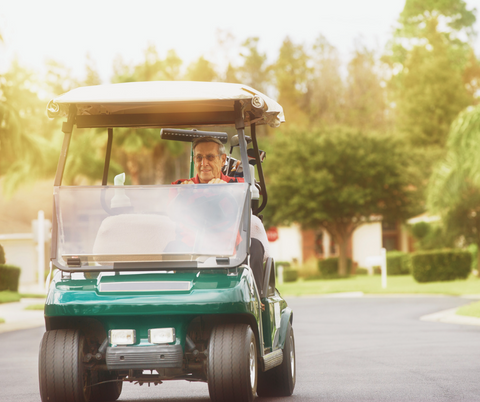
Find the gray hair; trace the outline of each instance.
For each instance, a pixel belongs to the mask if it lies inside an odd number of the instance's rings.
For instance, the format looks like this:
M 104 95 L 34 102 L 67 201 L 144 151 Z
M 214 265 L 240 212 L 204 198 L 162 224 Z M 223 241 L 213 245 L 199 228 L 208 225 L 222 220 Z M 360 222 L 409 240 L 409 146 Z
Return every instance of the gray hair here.
M 196 146 L 201 143 L 205 143 L 212 142 L 217 144 L 218 146 L 218 151 L 220 155 L 226 154 L 225 146 L 224 145 L 219 139 L 209 136 L 204 136 L 206 137 L 201 137 L 194 140 L 193 143 L 193 150 L 195 150 Z

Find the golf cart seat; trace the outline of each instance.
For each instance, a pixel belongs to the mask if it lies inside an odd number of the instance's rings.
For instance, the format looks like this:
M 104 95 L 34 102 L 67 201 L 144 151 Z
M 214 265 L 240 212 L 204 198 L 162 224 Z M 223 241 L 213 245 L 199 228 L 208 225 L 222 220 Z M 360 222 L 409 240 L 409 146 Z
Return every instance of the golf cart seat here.
M 263 262 L 267 261 L 267 258 L 271 257 L 270 252 L 269 244 L 265 229 L 263 224 L 259 217 L 252 214 L 251 219 L 251 237 L 256 239 L 260 241 L 263 247 Z
M 175 239 L 175 224 L 169 217 L 161 215 L 143 214 L 123 214 L 125 215 L 110 216 L 103 220 L 97 233 L 93 248 L 93 253 L 97 255 L 106 255 L 111 254 L 122 255 L 129 254 L 144 255 L 161 254 L 169 243 Z

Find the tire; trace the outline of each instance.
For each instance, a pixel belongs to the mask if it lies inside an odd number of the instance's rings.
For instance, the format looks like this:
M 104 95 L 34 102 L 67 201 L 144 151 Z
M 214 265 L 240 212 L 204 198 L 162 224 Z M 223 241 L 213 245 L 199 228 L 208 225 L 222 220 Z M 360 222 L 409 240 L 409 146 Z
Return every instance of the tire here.
M 91 390 L 89 386 L 89 374 L 85 368 L 83 362 L 84 350 L 86 346 L 85 337 L 77 330 L 69 330 L 62 329 L 58 330 L 47 331 L 44 335 L 40 344 L 39 363 L 39 377 L 40 395 L 43 402 L 90 402 Z
M 283 360 L 282 364 L 267 371 L 259 373 L 257 394 L 261 397 L 268 397 L 289 396 L 293 393 L 296 381 L 296 369 L 295 346 L 294 333 L 290 323 L 288 323 L 287 332 L 287 337 L 285 341 L 285 345 L 283 351 Z
M 91 398 L 90 402 L 114 402 L 119 398 L 122 391 L 123 383 L 122 381 L 112 381 L 117 379 L 118 377 L 108 371 L 91 371 Z M 101 384 L 97 385 L 95 384 L 105 382 Z M 106 382 L 104 381 L 110 381 L 112 382 Z
M 258 366 L 257 357 L 257 349 L 255 336 L 249 325 L 245 324 L 227 324 L 215 326 L 212 331 L 209 342 L 208 351 L 208 359 L 207 378 L 210 397 L 213 402 L 252 402 L 255 397 L 257 385 Z

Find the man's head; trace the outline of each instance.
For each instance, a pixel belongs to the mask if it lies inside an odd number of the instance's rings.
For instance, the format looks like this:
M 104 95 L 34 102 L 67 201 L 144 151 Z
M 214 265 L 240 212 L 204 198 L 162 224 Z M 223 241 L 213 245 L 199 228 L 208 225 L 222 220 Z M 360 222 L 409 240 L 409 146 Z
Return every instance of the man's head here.
M 203 137 L 193 141 L 194 160 L 195 168 L 199 178 L 200 183 L 208 183 L 210 180 L 221 177 L 221 169 L 226 160 L 226 155 L 225 148 L 221 141 L 212 137 Z

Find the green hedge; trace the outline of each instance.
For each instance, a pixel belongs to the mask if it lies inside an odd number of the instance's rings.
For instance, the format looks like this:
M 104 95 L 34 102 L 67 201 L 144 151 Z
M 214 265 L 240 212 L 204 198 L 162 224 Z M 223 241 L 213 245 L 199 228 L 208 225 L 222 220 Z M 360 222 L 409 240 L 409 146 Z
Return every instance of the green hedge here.
M 410 259 L 410 254 L 399 251 L 391 251 L 387 253 L 387 275 L 407 275 L 411 273 L 410 264 L 411 264 Z
M 338 270 L 339 262 L 339 257 L 333 257 L 325 259 L 318 261 L 318 268 L 323 279 L 330 279 L 339 278 Z M 352 260 L 347 258 L 347 276 L 349 276 L 351 272 L 352 266 Z
M 297 281 L 298 277 L 298 270 L 293 268 L 285 268 L 283 271 L 283 278 L 284 282 L 293 282 Z
M 18 292 L 19 281 L 20 273 L 20 268 L 15 266 L 9 265 L 0 265 L 0 291 L 7 290 L 11 291 Z
M 275 266 L 277 270 L 279 266 L 282 266 L 284 269 L 289 268 L 291 267 L 291 263 L 287 261 L 278 261 L 280 262 L 275 262 Z
M 358 267 L 355 272 L 356 275 L 368 275 L 368 273 L 369 273 L 367 268 L 359 267 Z
M 412 254 L 411 259 L 412 274 L 415 280 L 419 283 L 441 281 L 449 281 L 457 279 L 466 279 L 471 271 L 471 252 L 464 250 L 446 249 L 448 250 L 442 250 L 420 251 Z

